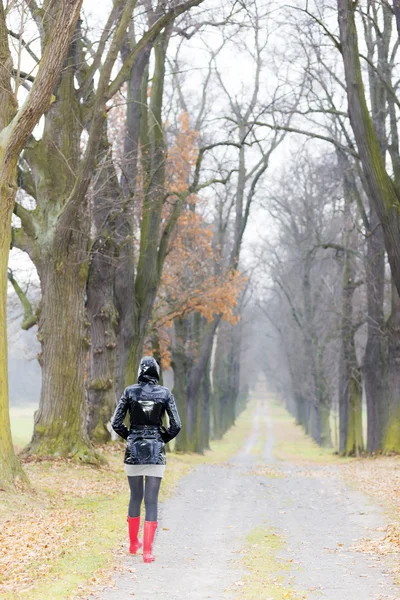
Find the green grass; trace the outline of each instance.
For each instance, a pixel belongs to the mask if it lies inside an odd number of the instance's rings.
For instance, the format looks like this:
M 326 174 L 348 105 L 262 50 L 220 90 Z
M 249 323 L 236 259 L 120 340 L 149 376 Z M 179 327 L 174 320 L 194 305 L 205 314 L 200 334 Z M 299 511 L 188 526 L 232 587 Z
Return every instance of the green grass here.
M 34 408 L 11 408 L 10 413 L 11 429 L 13 442 L 17 449 L 21 449 L 29 443 L 32 437 L 34 420 Z
M 246 409 L 241 413 L 236 422 L 223 437 L 221 440 L 210 441 L 210 445 L 211 449 L 206 451 L 202 454 L 187 453 L 183 454 L 175 454 L 183 463 L 195 466 L 199 464 L 222 464 L 227 461 L 240 451 L 251 430 L 254 417 L 254 411 L 255 407 L 254 402 L 250 402 Z
M 304 431 L 300 426 L 296 424 L 292 416 L 288 413 L 284 407 L 276 403 L 273 397 L 269 396 L 269 413 L 271 420 L 275 439 L 274 450 L 274 454 L 276 458 L 298 464 L 339 464 L 353 459 L 340 457 L 337 453 L 334 448 L 322 448 L 315 443 Z
M 287 579 L 292 566 L 291 562 L 278 557 L 279 552 L 285 547 L 285 539 L 274 531 L 267 527 L 258 527 L 252 531 L 248 537 L 243 560 L 247 573 L 243 579 L 244 585 L 238 596 L 244 600 L 259 600 L 263 599 L 274 600 L 299 600 L 306 597 L 288 586 Z

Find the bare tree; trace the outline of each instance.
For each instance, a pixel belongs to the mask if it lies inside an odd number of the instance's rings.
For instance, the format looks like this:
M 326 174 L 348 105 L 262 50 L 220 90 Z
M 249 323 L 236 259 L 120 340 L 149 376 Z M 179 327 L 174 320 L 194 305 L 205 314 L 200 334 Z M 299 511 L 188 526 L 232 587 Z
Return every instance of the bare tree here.
M 8 253 L 11 240 L 11 220 L 17 191 L 16 172 L 19 155 L 36 124 L 49 105 L 53 91 L 72 37 L 81 6 L 81 0 L 61 0 L 56 7 L 50 2 L 45 2 L 42 9 L 45 13 L 53 5 L 52 18 L 52 35 L 43 40 L 43 53 L 37 73 L 27 99 L 20 108 L 11 83 L 13 69 L 8 40 L 8 29 L 3 1 L 0 5 L 0 151 L 0 315 L 0 353 L 1 357 L 0 368 L 0 426 L 2 433 L 0 440 L 0 486 L 4 488 L 10 486 L 17 476 L 23 476 L 18 462 L 14 455 L 11 437 L 8 407 L 7 339 L 6 328 L 6 308 Z
M 43 134 L 40 140 L 31 139 L 25 148 L 20 178 L 25 189 L 35 197 L 37 206 L 33 213 L 16 204 L 16 213 L 21 219 L 22 227 L 15 235 L 15 244 L 29 253 L 37 268 L 41 280 L 42 296 L 39 312 L 39 336 L 42 346 L 41 362 L 43 378 L 40 406 L 36 414 L 33 439 L 27 450 L 42 455 L 72 455 L 86 461 L 95 461 L 100 458 L 93 452 L 86 430 L 85 364 L 90 340 L 84 305 L 89 262 L 89 242 L 90 226 L 88 197 L 87 192 L 94 172 L 107 114 L 107 105 L 130 75 L 144 48 L 153 43 L 160 33 L 181 13 L 202 1 L 194 0 L 168 7 L 150 26 L 143 29 L 140 36 L 131 46 L 121 67 L 117 69 L 117 60 L 137 4 L 135 0 L 125 2 L 117 0 L 113 5 L 94 54 L 92 48 L 79 23 L 68 53 L 67 61 L 55 91 L 55 99 L 46 115 Z M 36 14 L 44 43 L 52 30 L 52 23 L 48 12 Z M 83 155 L 81 151 L 81 136 L 86 140 Z

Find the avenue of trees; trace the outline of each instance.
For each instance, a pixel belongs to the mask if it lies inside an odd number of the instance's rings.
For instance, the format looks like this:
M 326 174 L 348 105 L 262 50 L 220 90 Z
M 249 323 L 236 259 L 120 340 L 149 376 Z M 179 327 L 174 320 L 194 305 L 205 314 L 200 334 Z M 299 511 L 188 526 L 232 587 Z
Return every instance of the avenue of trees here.
M 2 4 L 3 90 L 12 109 L 2 102 L 2 140 L 6 170 L 2 178 L 6 195 L 1 210 L 6 210 L 2 238 L 2 369 L 0 463 L 0 487 L 7 489 L 22 472 L 13 451 L 8 410 L 6 334 L 6 277 L 24 306 L 23 328 L 37 327 L 41 351 L 42 389 L 31 442 L 24 452 L 41 456 L 64 456 L 95 464 L 103 460 L 92 444 L 110 440 L 109 420 L 123 387 L 136 380 L 138 361 L 144 352 L 152 352 L 164 366 L 174 368 L 174 390 L 185 425 L 179 448 L 203 451 L 209 445 L 211 407 L 221 422 L 214 426 L 220 436 L 234 421 L 235 409 L 228 420 L 221 396 L 214 397 L 209 372 L 218 326 L 226 320 L 232 327 L 238 322 L 240 301 L 247 279 L 238 272 L 240 248 L 258 182 L 268 167 L 269 157 L 284 135 L 273 131 L 260 142 L 247 122 L 260 107 L 259 88 L 262 60 L 267 54 L 268 33 L 261 30 L 267 14 L 258 14 L 257 5 L 200 8 L 202 0 L 162 2 L 116 0 L 101 10 L 102 26 L 93 27 L 78 3 L 72 20 L 71 6 L 44 1 Z M 221 75 L 218 54 L 236 49 L 233 36 L 250 36 L 254 91 L 244 94 L 237 108 L 238 122 L 214 131 L 209 114 L 216 95 L 222 90 L 226 98 L 217 117 L 228 124 L 233 94 Z M 32 306 L 17 272 L 6 271 L 9 247 L 25 253 L 35 266 L 42 290 L 37 306 Z M 185 78 L 185 46 L 196 36 L 204 62 L 196 74 L 197 95 Z M 69 16 L 58 45 L 54 41 L 65 10 Z M 218 42 L 211 48 L 203 31 L 218 31 Z M 250 159 L 245 158 L 251 146 L 258 146 Z M 237 377 L 234 393 L 240 395 L 240 381 Z M 38 86 L 42 97 L 36 100 Z M 12 136 L 15 121 L 16 142 Z
M 228 430 L 245 404 L 257 370 L 262 371 L 298 422 L 322 446 L 336 445 L 342 454 L 400 451 L 400 228 L 399 69 L 397 65 L 400 25 L 398 2 L 317 0 L 285 6 L 272 1 L 152 0 L 117 0 L 104 4 L 96 21 L 83 0 L 4 1 L 0 2 L 0 462 L 0 489 L 8 489 L 24 475 L 13 449 L 8 406 L 6 309 L 8 285 L 24 306 L 23 329 L 36 328 L 41 348 L 42 389 L 31 442 L 23 452 L 41 456 L 61 456 L 96 464 L 103 460 L 95 445 L 110 441 L 109 419 L 124 387 L 135 381 L 140 356 L 151 352 L 173 375 L 173 390 L 184 425 L 176 444 L 177 450 L 201 452 Z M 34 306 L 17 271 L 8 271 L 9 248 L 27 255 L 40 279 L 40 297 Z
M 269 357 L 264 367 L 297 420 L 319 444 L 329 446 L 333 442 L 343 454 L 357 454 L 364 452 L 398 452 L 400 448 L 400 367 L 399 190 L 399 100 L 398 57 L 400 16 L 398 2 L 330 2 L 298 3 L 298 9 L 286 14 L 293 45 L 297 50 L 296 67 L 307 72 L 303 97 L 297 109 L 293 129 L 301 138 L 301 153 L 291 154 L 283 172 L 266 193 L 265 205 L 273 222 L 273 240 L 266 240 L 261 251 L 264 272 L 268 270 L 269 282 L 263 289 L 259 309 L 266 323 L 269 338 L 265 343 Z

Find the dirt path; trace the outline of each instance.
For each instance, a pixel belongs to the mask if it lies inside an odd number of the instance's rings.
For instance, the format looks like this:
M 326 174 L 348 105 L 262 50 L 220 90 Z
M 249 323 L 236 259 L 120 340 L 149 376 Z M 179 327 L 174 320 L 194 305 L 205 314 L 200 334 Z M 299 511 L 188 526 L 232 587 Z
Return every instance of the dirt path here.
M 352 546 L 363 538 L 378 538 L 384 534 L 376 530 L 384 525 L 382 510 L 370 503 L 366 496 L 349 489 L 341 480 L 335 467 L 300 468 L 287 463 L 277 463 L 273 457 L 273 433 L 267 422 L 267 440 L 261 453 L 263 464 L 277 472 L 279 477 L 259 476 L 260 458 L 252 452 L 260 441 L 260 421 L 256 415 L 253 430 L 242 451 L 226 466 L 201 465 L 179 483 L 175 496 L 160 508 L 159 531 L 155 546 L 156 562 L 150 565 L 144 564 L 140 557 L 125 557 L 125 574 L 119 577 L 116 588 L 107 590 L 96 596 L 97 600 L 125 600 L 130 597 L 146 600 L 165 598 L 169 600 L 235 600 L 238 583 L 244 574 L 239 556 L 247 535 L 253 528 L 263 525 L 276 529 L 285 541 L 285 549 L 278 554 L 282 561 L 293 561 L 287 574 L 291 589 L 300 591 L 307 600 L 399 600 L 400 592 L 394 585 L 389 573 L 390 565 L 380 557 L 353 551 Z M 265 597 L 256 600 L 269 600 L 267 591 Z

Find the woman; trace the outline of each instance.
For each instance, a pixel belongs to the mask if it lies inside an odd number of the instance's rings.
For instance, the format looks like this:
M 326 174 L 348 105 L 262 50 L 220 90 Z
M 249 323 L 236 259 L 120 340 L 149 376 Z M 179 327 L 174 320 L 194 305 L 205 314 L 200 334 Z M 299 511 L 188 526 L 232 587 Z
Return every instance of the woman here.
M 124 462 L 130 488 L 130 500 L 128 514 L 128 523 L 130 542 L 129 552 L 135 554 L 142 545 L 138 538 L 141 503 L 144 495 L 145 511 L 143 550 L 143 560 L 147 563 L 153 561 L 152 546 L 157 526 L 158 494 L 166 463 L 165 444 L 177 436 L 181 428 L 181 423 L 173 396 L 168 389 L 158 384 L 160 369 L 154 357 L 146 356 L 141 359 L 138 374 L 138 383 L 126 388 L 117 406 L 111 423 L 114 430 L 127 441 Z M 162 419 L 166 412 L 169 418 L 169 429 L 162 427 Z M 128 410 L 130 418 L 130 430 L 123 423 Z

